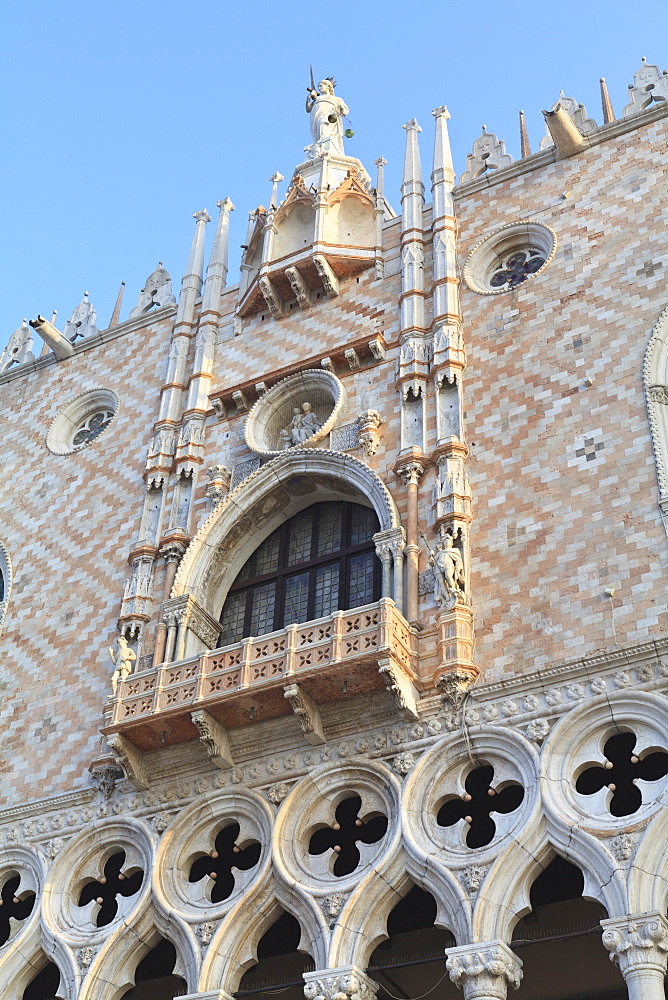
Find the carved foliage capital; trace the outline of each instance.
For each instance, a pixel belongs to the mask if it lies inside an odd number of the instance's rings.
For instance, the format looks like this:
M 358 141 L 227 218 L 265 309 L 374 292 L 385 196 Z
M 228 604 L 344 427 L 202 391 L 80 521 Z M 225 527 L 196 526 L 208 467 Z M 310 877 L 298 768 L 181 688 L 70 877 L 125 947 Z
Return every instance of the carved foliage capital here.
M 321 972 L 308 973 L 304 974 L 305 982 L 304 993 L 306 1000 L 374 1000 L 379 986 L 361 970 L 352 966 Z
M 473 675 L 469 672 L 461 670 L 455 670 L 442 674 L 436 681 L 436 687 L 442 697 L 444 704 L 456 712 L 460 709 L 469 688 L 473 680 Z
M 446 966 L 452 981 L 461 988 L 466 984 L 475 983 L 473 991 L 467 988 L 467 997 L 505 998 L 508 987 L 518 989 L 522 976 L 522 962 L 503 941 L 485 943 L 468 945 L 457 948 L 447 949 L 447 959 Z
M 406 486 L 413 485 L 417 487 L 425 471 L 424 466 L 418 462 L 410 462 L 398 469 L 398 474 L 401 478 Z
M 668 960 L 668 921 L 660 912 L 631 915 L 618 919 L 609 919 L 601 921 L 603 932 L 603 944 L 610 954 L 610 959 L 619 965 L 623 975 L 630 969 L 641 967 L 653 967 L 665 973 Z

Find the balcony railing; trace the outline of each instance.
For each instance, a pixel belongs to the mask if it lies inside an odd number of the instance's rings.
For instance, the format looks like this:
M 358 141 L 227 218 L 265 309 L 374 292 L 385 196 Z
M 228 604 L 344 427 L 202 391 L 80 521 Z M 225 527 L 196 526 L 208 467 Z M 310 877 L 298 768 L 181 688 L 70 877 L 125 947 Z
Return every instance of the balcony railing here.
M 289 713 L 290 709 L 279 689 L 273 699 L 269 696 L 272 689 L 299 682 L 315 701 L 330 701 L 342 696 L 345 689 L 350 694 L 381 688 L 385 681 L 378 668 L 387 661 L 406 678 L 414 679 L 416 663 L 415 633 L 388 597 L 376 603 L 347 611 L 339 611 L 327 617 L 209 651 L 198 656 L 150 668 L 131 675 L 119 684 L 105 732 L 121 732 L 141 749 L 151 749 L 156 744 L 146 727 L 154 734 L 160 729 L 162 742 L 179 742 L 196 736 L 189 724 L 184 727 L 179 718 L 197 709 L 206 709 L 230 726 L 244 724 L 239 702 L 249 703 L 249 695 L 262 704 L 262 718 Z M 331 683 L 337 674 L 350 679 L 345 686 Z

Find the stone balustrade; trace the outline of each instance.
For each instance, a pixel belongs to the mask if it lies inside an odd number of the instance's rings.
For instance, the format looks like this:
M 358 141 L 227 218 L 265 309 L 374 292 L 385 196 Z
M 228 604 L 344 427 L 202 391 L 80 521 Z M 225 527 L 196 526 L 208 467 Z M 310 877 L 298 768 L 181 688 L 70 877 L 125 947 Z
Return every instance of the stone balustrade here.
M 384 687 L 384 677 L 378 666 L 389 661 L 395 669 L 414 682 L 416 664 L 415 633 L 389 598 L 348 611 L 338 611 L 327 617 L 242 641 L 189 658 L 156 666 L 132 674 L 119 683 L 116 695 L 112 701 L 107 732 L 121 732 L 133 742 L 146 750 L 153 743 L 141 737 L 141 723 L 155 722 L 157 715 L 173 724 L 166 732 L 182 732 L 168 742 L 176 742 L 196 736 L 176 725 L 179 715 L 188 715 L 195 708 L 215 709 L 225 703 L 225 725 L 235 726 L 235 702 L 278 688 L 277 697 L 263 698 L 263 718 L 290 712 L 281 689 L 287 684 L 307 682 L 311 696 L 317 700 L 330 701 L 340 697 L 336 674 L 346 677 L 347 693 L 362 692 Z

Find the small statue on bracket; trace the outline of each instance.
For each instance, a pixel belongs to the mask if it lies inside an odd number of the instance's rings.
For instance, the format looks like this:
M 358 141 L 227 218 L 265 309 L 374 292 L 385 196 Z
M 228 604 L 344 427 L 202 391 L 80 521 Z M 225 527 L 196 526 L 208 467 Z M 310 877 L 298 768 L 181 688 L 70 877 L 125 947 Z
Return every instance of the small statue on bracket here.
M 123 636 L 119 636 L 116 641 L 118 649 L 116 653 L 113 646 L 109 647 L 109 656 L 116 669 L 114 671 L 111 679 L 112 693 L 115 697 L 119 680 L 124 680 L 132 673 L 132 664 L 136 659 L 136 655 L 129 645 L 127 639 Z
M 460 550 L 455 546 L 453 536 L 447 532 L 442 535 L 435 552 L 430 550 L 430 565 L 434 570 L 434 600 L 444 609 L 449 610 L 465 595 L 465 576 L 463 559 Z

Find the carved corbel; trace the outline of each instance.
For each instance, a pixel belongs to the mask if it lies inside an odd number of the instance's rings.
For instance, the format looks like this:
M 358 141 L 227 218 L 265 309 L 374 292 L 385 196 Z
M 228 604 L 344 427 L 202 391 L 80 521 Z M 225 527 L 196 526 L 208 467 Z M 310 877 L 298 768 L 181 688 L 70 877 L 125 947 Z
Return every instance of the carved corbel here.
M 268 308 L 274 318 L 277 319 L 282 317 L 284 313 L 284 304 L 283 300 L 268 277 L 264 276 L 258 280 L 258 285 Z
M 436 688 L 439 693 L 446 708 L 455 712 L 459 711 L 466 697 L 468 691 L 475 678 L 475 674 L 471 672 L 457 669 L 442 674 L 436 681 Z
M 240 390 L 235 390 L 232 394 L 232 398 L 236 406 L 237 412 L 243 412 L 249 408 L 249 403 L 245 394 Z
M 410 677 L 396 661 L 388 658 L 379 661 L 379 672 L 393 700 L 396 707 L 403 716 L 410 719 L 418 719 L 417 702 L 417 691 Z
M 120 764 L 123 768 L 128 779 L 134 787 L 140 790 L 146 790 L 149 786 L 149 780 L 146 772 L 143 753 L 135 747 L 121 733 L 112 733 L 105 736 L 107 743 Z
M 284 696 L 289 702 L 294 713 L 298 718 L 302 731 L 308 742 L 314 745 L 324 744 L 326 739 L 318 706 L 303 690 L 298 684 L 292 684 L 284 688 Z
M 325 291 L 330 298 L 339 296 L 339 280 L 324 256 L 315 253 L 312 259 L 324 288 Z
M 205 492 L 206 497 L 209 499 L 211 508 L 213 508 L 223 500 L 229 491 L 231 476 L 231 472 L 228 467 L 221 465 L 217 465 L 207 469 L 207 475 L 210 480 Z
M 302 309 L 306 309 L 311 305 L 312 299 L 312 293 L 310 288 L 296 267 L 292 266 L 285 269 L 285 274 L 289 281 L 298 303 Z
M 360 358 L 355 348 L 349 348 L 344 351 L 345 357 L 351 371 L 354 371 L 360 368 Z
M 359 444 L 363 449 L 367 456 L 373 456 L 376 452 L 380 439 L 379 427 L 383 422 L 378 410 L 367 410 L 358 415 L 355 421 Z
M 386 357 L 386 349 L 383 341 L 379 338 L 375 338 L 369 342 L 369 350 L 376 361 L 383 361 Z
M 234 766 L 232 751 L 228 733 L 224 726 L 204 710 L 197 710 L 191 713 L 191 718 L 198 731 L 200 742 L 205 746 L 208 756 L 215 765 L 222 769 L 228 769 Z
M 123 768 L 118 764 L 109 762 L 110 763 L 100 764 L 90 768 L 91 779 L 93 784 L 100 792 L 105 801 L 111 797 L 115 788 L 117 781 L 122 779 L 124 776 Z
M 320 362 L 322 368 L 327 371 L 334 372 L 334 365 L 332 360 L 329 356 L 325 356 L 327 357 L 322 358 Z
M 219 419 L 223 419 L 226 415 L 226 409 L 223 400 L 217 397 L 210 400 L 211 405 L 214 411 Z

